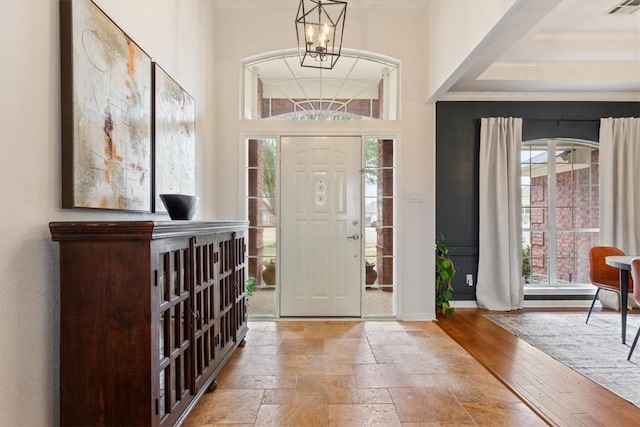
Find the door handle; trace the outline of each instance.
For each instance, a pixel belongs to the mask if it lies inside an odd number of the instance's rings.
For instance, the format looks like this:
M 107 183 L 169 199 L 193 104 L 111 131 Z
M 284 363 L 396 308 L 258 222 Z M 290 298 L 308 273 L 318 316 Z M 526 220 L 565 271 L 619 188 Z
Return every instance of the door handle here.
M 349 239 L 358 240 L 360 236 L 356 233 L 352 234 L 354 235 L 348 236 L 346 237 Z

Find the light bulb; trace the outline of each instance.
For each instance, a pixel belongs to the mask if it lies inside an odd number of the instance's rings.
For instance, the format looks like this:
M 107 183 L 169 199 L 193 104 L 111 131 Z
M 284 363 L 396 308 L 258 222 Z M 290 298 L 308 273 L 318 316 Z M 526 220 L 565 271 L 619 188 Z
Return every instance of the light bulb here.
M 309 26 L 307 30 L 307 34 L 308 42 L 312 42 L 313 34 L 313 27 L 311 26 Z

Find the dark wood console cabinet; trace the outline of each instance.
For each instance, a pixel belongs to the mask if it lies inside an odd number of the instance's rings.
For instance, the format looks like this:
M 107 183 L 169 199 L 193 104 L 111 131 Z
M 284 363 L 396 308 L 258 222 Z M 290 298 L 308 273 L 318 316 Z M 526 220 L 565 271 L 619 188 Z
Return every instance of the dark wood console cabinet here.
M 81 426 L 171 426 L 181 422 L 205 391 L 214 387 L 216 376 L 236 347 L 242 344 L 247 330 L 245 279 L 247 222 L 241 221 L 175 221 L 165 222 L 143 221 L 120 221 L 116 222 L 51 222 L 50 227 L 52 239 L 60 244 L 60 424 Z

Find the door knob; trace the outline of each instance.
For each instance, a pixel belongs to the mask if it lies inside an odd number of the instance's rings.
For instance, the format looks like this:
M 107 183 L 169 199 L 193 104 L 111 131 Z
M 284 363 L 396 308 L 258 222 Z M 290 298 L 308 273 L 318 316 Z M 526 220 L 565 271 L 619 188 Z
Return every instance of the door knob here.
M 346 237 L 349 239 L 358 240 L 360 236 L 356 233 L 352 234 L 354 235 L 348 236 Z

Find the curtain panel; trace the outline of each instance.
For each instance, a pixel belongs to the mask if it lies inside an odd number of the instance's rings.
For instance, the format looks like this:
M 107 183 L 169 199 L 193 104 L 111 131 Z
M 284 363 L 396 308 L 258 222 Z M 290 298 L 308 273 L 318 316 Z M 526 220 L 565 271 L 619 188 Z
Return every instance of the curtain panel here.
M 600 244 L 618 247 L 628 255 L 640 255 L 640 118 L 602 118 L 600 126 L 600 141 L 599 145 L 600 163 L 599 173 L 600 195 Z
M 478 306 L 483 309 L 506 311 L 522 308 L 524 296 L 521 268 L 522 263 L 521 218 L 521 162 L 522 118 L 481 118 L 480 159 L 479 244 L 479 254 L 476 296 Z
M 600 244 L 617 247 L 627 254 L 632 255 L 640 255 L 640 118 L 602 118 L 600 125 L 599 148 L 599 168 Z M 611 309 L 619 309 L 620 302 L 617 293 L 605 290 L 600 290 L 599 299 L 603 307 Z M 634 307 L 633 298 L 628 298 L 628 307 Z

